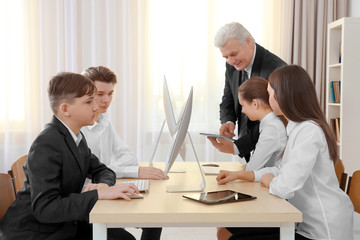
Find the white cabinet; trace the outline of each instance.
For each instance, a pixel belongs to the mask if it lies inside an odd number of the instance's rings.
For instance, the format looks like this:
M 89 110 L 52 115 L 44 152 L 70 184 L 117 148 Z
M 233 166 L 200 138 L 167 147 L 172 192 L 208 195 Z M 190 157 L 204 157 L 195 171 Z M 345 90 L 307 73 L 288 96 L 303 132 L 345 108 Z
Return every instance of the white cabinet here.
M 327 59 L 326 92 L 326 117 L 330 124 L 332 119 L 339 119 L 340 134 L 338 138 L 339 154 L 344 163 L 346 172 L 351 175 L 355 171 L 360 169 L 360 18 L 342 18 L 328 25 Z M 340 82 L 339 99 L 339 103 L 332 102 L 331 83 L 332 81 L 334 86 L 338 81 Z

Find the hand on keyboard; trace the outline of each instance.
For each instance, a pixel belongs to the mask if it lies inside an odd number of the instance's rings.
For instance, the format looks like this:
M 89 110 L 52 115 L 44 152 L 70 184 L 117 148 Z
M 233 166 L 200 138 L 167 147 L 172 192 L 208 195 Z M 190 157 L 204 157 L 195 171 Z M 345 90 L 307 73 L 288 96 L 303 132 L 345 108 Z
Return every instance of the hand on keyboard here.
M 162 170 L 154 167 L 139 167 L 139 178 L 149 179 L 160 180 L 164 180 L 168 179 L 168 175 L 167 177 Z
M 149 191 L 150 180 L 148 179 L 136 179 L 138 180 L 134 180 L 125 182 L 122 183 L 132 183 L 138 188 L 141 193 L 146 193 L 146 195 Z
M 133 195 L 129 193 L 125 193 L 125 195 L 126 195 L 132 199 L 138 199 L 143 198 L 145 197 L 141 194 L 136 194 L 136 193 Z

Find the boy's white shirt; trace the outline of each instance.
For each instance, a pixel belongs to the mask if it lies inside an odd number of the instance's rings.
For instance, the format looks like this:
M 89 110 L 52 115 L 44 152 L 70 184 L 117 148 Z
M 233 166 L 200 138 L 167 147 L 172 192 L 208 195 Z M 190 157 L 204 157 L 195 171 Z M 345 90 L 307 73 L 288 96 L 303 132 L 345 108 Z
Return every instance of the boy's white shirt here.
M 333 162 L 329 156 L 329 152 L 327 142 L 323 131 L 314 121 L 295 122 L 289 121 L 287 127 L 288 141 L 280 166 L 269 168 L 264 168 L 258 171 L 254 171 L 257 181 L 264 174 L 269 172 L 274 174 L 275 178 L 271 181 L 269 191 L 272 194 L 288 200 L 293 205 L 303 213 L 303 221 L 296 226 L 297 233 L 309 238 L 322 239 L 353 239 L 353 206 L 348 196 L 339 187 L 339 183 L 336 176 Z
M 82 136 L 80 132 L 76 135 L 75 134 L 68 126 L 55 115 L 54 115 L 68 130 L 74 140 L 76 144 L 76 146 L 78 146 L 82 139 Z
M 84 135 L 88 145 L 92 153 L 98 157 L 100 161 L 106 165 L 115 172 L 117 178 L 138 178 L 139 166 L 137 158 L 135 155 L 120 137 L 107 118 L 107 117 L 102 114 L 99 114 L 98 119 L 99 123 L 95 122 L 93 126 L 84 126 L 81 130 Z

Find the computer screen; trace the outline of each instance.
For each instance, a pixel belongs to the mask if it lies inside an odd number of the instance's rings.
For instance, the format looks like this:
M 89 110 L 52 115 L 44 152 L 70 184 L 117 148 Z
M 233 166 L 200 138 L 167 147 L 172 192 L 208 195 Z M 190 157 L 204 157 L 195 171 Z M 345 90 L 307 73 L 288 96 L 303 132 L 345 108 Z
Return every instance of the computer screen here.
M 164 109 L 166 120 L 171 136 L 173 136 L 176 132 L 178 128 L 178 123 L 175 118 L 174 110 L 173 105 L 171 99 L 170 92 L 167 83 L 166 78 L 164 75 L 163 92 L 163 99 Z M 180 115 L 179 116 L 181 119 Z
M 172 103 L 170 91 L 167 84 L 166 78 L 164 75 L 163 92 L 163 101 L 164 107 L 165 119 L 163 122 L 156 141 L 154 145 L 153 151 L 151 157 L 149 161 L 149 166 L 153 166 L 153 161 L 159 144 L 161 135 L 163 131 L 165 124 L 166 122 L 172 139 L 176 133 L 180 125 L 180 119 L 182 119 L 186 103 L 184 105 L 179 115 L 178 116 L 178 120 L 175 119 L 175 115 L 176 105 Z M 185 161 L 186 151 L 186 147 L 184 143 L 180 149 L 180 153 L 179 154 L 184 161 Z M 177 169 L 176 171 L 179 172 L 184 172 L 184 170 Z
M 206 186 L 205 178 L 203 173 L 190 135 L 188 132 L 191 117 L 193 98 L 193 87 L 191 89 L 186 102 L 180 114 L 179 113 L 179 118 L 175 125 L 175 129 L 176 131 L 172 138 L 170 146 L 168 155 L 165 161 L 165 168 L 164 173 L 167 175 L 174 163 L 180 151 L 184 150 L 184 142 L 187 134 L 191 143 L 196 160 L 200 172 L 202 177 L 202 182 L 199 184 L 185 185 L 169 185 L 165 188 L 167 192 L 200 192 L 204 190 Z M 165 107 L 165 112 L 169 111 L 171 105 L 171 100 L 169 96 L 166 98 L 164 93 L 164 101 L 167 101 L 170 106 Z M 174 123 L 175 118 L 173 113 L 167 113 L 167 117 L 174 118 L 169 121 Z M 169 93 L 166 85 L 167 94 Z M 166 81 L 165 79 L 164 87 L 165 88 Z
M 183 145 L 186 136 L 188 132 L 188 128 L 190 121 L 192 108 L 193 92 L 193 88 L 191 88 L 183 113 L 183 114 L 180 115 L 180 119 L 176 125 L 176 132 L 172 139 L 168 155 L 166 159 L 165 165 L 165 169 L 164 173 L 167 174 L 175 161 L 177 156 L 179 153 Z
M 163 90 L 163 99 L 164 109 L 166 120 L 167 126 L 168 126 L 171 137 L 175 136 L 174 135 L 178 130 L 180 126 L 180 120 L 182 119 L 186 105 L 186 103 L 183 105 L 176 121 L 175 116 L 176 105 L 172 102 L 170 94 L 171 92 L 168 87 L 165 75 L 164 77 Z M 179 154 L 183 160 L 184 161 L 185 161 L 186 151 L 186 147 L 185 143 L 181 146 Z
M 178 117 L 178 120 L 176 121 L 174 112 L 174 108 L 171 100 L 170 93 L 169 89 L 167 85 L 166 79 L 164 76 L 163 98 L 164 96 L 164 109 L 166 118 L 163 123 L 154 148 L 151 159 L 150 158 L 149 166 L 152 166 L 152 162 L 154 158 L 155 154 L 165 122 L 167 123 L 170 133 L 172 137 L 168 154 L 165 160 L 165 168 L 164 173 L 167 175 L 172 167 L 178 155 L 180 154 L 184 161 L 185 157 L 186 150 L 184 142 L 187 134 L 188 135 L 202 178 L 202 182 L 197 185 L 168 185 L 166 189 L 167 192 L 200 192 L 204 190 L 206 186 L 206 181 L 199 162 L 190 134 L 188 133 L 188 129 L 190 122 L 192 109 L 193 95 L 193 87 L 191 89 L 186 102 L 183 107 Z M 186 172 L 183 170 L 179 171 L 178 169 L 174 172 Z

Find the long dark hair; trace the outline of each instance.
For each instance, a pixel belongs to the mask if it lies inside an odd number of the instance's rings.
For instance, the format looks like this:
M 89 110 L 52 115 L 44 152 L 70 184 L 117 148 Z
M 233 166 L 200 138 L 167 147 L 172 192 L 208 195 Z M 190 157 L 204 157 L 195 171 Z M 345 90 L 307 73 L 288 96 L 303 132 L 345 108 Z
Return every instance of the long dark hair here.
M 276 99 L 281 110 L 288 119 L 295 122 L 300 122 L 308 120 L 311 120 L 317 123 L 323 130 L 328 145 L 330 158 L 335 162 L 338 158 L 337 143 L 334 135 L 330 128 L 320 107 L 317 97 L 314 85 L 309 75 L 302 67 L 295 65 L 289 65 L 278 68 L 270 75 L 269 80 L 270 85 L 274 90 Z

